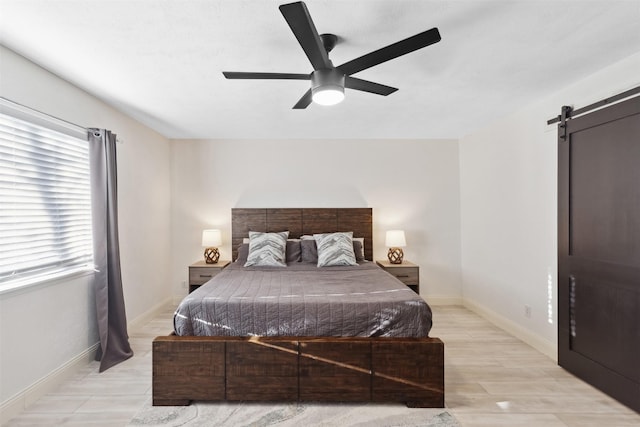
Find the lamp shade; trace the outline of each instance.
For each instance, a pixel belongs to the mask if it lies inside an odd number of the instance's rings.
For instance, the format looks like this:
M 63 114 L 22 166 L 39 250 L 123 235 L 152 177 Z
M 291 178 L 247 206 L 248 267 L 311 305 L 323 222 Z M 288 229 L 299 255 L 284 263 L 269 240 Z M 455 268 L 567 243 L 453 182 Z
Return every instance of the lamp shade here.
M 210 229 L 206 230 L 203 230 L 202 235 L 202 247 L 219 247 L 222 243 L 221 238 L 221 234 L 220 230 L 216 229 Z
M 406 245 L 405 234 L 403 230 L 391 230 L 386 232 L 385 246 L 390 247 L 405 247 Z

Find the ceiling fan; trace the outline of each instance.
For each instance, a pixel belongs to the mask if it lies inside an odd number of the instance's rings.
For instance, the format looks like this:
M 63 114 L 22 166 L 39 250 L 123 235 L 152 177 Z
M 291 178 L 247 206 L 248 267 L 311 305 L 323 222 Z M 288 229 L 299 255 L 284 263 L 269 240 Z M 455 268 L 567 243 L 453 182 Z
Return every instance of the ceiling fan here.
M 311 87 L 294 106 L 293 109 L 305 109 L 312 101 L 322 105 L 333 105 L 344 100 L 344 89 L 347 88 L 387 96 L 399 89 L 351 76 L 361 71 L 438 42 L 442 39 L 437 28 L 433 28 L 359 57 L 336 67 L 328 57 L 328 53 L 334 48 L 338 40 L 337 36 L 333 34 L 318 34 L 307 8 L 303 2 L 296 2 L 279 6 L 281 12 L 311 63 L 314 70 L 309 74 L 250 72 L 222 72 L 227 79 L 271 79 L 294 80 L 311 80 Z

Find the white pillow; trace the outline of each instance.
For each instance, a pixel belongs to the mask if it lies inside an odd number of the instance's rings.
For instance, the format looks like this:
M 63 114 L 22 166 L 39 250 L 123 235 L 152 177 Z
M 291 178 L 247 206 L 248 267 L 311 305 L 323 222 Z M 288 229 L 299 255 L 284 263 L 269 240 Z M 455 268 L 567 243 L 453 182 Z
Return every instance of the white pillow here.
M 243 244 L 248 244 L 250 243 L 250 239 L 248 238 L 243 238 Z M 294 241 L 299 241 L 302 239 L 287 239 L 287 241 L 291 241 L 296 242 Z M 309 237 L 312 239 L 314 238 L 311 236 L 306 236 Z M 359 239 L 355 239 L 353 240 L 357 240 Z
M 353 241 L 359 241 L 361 244 L 361 252 L 360 254 L 356 254 L 356 259 L 361 259 L 361 260 L 365 259 L 365 238 L 363 237 L 355 237 L 357 238 L 352 238 Z M 299 240 L 314 240 L 314 236 L 310 235 L 302 235 Z
M 263 266 L 286 267 L 286 243 L 289 232 L 287 231 L 275 233 L 266 233 L 249 231 L 249 253 L 244 267 L 253 266 Z
M 357 265 L 353 247 L 352 232 L 345 232 L 341 233 L 314 234 L 314 238 L 316 242 L 318 257 L 317 267 L 321 267 L 334 266 Z

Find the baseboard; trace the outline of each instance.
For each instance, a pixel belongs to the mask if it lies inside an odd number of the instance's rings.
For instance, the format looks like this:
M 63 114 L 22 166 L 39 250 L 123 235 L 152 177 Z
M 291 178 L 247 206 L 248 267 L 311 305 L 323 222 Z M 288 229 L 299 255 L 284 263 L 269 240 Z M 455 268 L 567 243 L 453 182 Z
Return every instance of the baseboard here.
M 429 305 L 435 306 L 454 305 L 459 305 L 457 306 L 463 305 L 463 299 L 459 296 L 435 295 L 427 295 L 422 297 L 427 301 Z
M 173 297 L 169 297 L 164 300 L 142 314 L 127 323 L 127 327 L 129 331 L 134 331 L 139 329 L 155 317 L 161 312 L 165 310 L 170 306 L 175 306 Z
M 80 354 L 6 401 L 0 404 L 0 425 L 3 425 L 22 412 L 30 405 L 43 396 L 56 388 L 64 381 L 71 377 L 82 368 L 86 367 L 95 357 L 99 343 L 96 343 Z M 173 305 L 174 301 L 174 297 L 170 297 L 165 300 L 128 323 L 128 330 L 133 331 L 142 327 L 162 311 Z
M 472 311 L 519 339 L 523 341 L 548 357 L 557 362 L 557 345 L 536 334 L 505 317 L 489 309 L 482 305 L 468 299 L 463 299 L 463 306 Z
M 36 401 L 41 397 L 57 388 L 62 382 L 68 379 L 81 369 L 85 367 L 94 359 L 99 343 L 96 343 L 81 353 L 22 391 L 0 404 L 0 425 L 4 425 L 11 419 L 23 412 L 27 407 Z

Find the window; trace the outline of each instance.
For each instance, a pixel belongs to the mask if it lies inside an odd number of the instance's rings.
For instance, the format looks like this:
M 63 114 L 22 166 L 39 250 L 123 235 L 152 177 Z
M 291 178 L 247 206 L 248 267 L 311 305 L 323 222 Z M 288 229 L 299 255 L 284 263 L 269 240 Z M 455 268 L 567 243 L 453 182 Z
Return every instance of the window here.
M 72 129 L 68 132 L 60 132 L 56 128 L 72 127 L 58 120 L 0 99 L 2 108 L 0 115 L 0 290 L 9 289 L 92 268 L 92 241 L 89 154 L 86 130 Z

